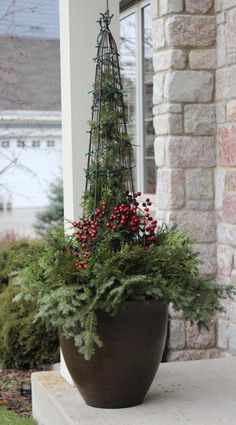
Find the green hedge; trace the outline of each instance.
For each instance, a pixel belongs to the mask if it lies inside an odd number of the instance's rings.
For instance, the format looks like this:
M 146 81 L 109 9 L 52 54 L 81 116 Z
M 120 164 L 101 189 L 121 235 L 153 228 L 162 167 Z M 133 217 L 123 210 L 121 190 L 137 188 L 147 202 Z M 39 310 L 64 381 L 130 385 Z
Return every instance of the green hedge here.
M 38 253 L 43 250 L 44 244 L 44 240 L 37 240 L 33 241 L 27 240 L 17 240 L 5 244 L 1 244 L 0 249 L 0 292 L 5 289 L 8 284 L 13 277 L 27 264 L 27 260 L 30 253 Z
M 17 241 L 0 247 L 0 342 L 0 362 L 2 367 L 10 368 L 25 369 L 32 368 L 44 364 L 54 363 L 59 361 L 59 344 L 56 332 L 48 331 L 42 322 L 33 323 L 33 318 L 35 315 L 35 307 L 32 303 L 28 304 L 25 300 L 14 304 L 13 299 L 19 291 L 15 283 L 14 277 L 18 274 L 20 270 L 27 262 L 28 254 L 33 251 L 40 252 L 43 247 L 43 241 Z

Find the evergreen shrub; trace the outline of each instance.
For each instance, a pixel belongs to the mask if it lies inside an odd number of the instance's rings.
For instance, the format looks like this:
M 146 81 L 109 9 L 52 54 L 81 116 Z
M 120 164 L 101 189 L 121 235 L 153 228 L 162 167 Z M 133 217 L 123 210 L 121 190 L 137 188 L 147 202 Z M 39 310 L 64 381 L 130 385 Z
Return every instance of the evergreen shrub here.
M 57 331 L 48 331 L 44 323 L 41 320 L 34 324 L 34 317 L 36 313 L 36 307 L 34 302 L 22 301 L 17 304 L 13 302 L 14 297 L 19 293 L 19 288 L 15 285 L 19 272 L 27 263 L 30 256 L 37 256 L 43 250 L 44 242 L 40 241 L 19 240 L 5 244 L 0 247 L 0 361 L 1 367 L 21 369 L 26 369 L 38 366 L 44 364 L 54 363 L 59 361 L 59 345 Z
M 31 241 L 32 240 L 12 238 L 7 242 L 2 240 L 0 247 L 0 292 L 6 288 L 12 278 L 17 275 L 20 269 L 22 269 L 27 263 L 27 257 L 30 253 L 34 253 L 37 255 L 42 249 L 44 245 L 44 242 L 39 240 Z
M 49 203 L 47 207 L 43 212 L 39 212 L 36 217 L 36 223 L 34 224 L 34 228 L 37 234 L 42 237 L 46 236 L 48 231 L 57 228 L 62 228 L 64 223 L 64 216 L 63 193 L 63 182 L 62 178 L 58 178 L 55 182 L 51 183 L 49 187 L 49 192 L 48 199 Z

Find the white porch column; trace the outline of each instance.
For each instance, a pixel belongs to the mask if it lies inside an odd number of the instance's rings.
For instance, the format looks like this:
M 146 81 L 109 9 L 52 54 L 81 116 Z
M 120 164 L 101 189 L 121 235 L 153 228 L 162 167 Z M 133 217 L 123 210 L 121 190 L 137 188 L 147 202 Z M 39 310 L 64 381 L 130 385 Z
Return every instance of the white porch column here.
M 95 22 L 99 19 L 99 13 L 105 11 L 106 7 L 106 0 L 60 0 L 60 27 L 61 49 L 61 78 L 62 100 L 62 123 L 63 157 L 64 197 L 65 218 L 69 220 L 74 220 L 81 215 L 81 206 L 80 206 L 85 185 L 85 179 L 84 170 L 86 166 L 87 157 L 85 155 L 88 150 L 88 121 L 90 117 L 91 98 L 87 93 L 92 89 L 95 73 L 95 62 L 91 60 L 96 56 L 96 41 L 99 29 L 98 23 Z M 114 35 L 118 42 L 119 32 L 119 1 L 115 0 L 109 0 L 110 11 L 115 15 L 112 21 L 111 27 Z M 61 368 L 61 372 L 64 378 L 71 382 L 70 376 L 65 366 L 64 361 L 62 357 Z

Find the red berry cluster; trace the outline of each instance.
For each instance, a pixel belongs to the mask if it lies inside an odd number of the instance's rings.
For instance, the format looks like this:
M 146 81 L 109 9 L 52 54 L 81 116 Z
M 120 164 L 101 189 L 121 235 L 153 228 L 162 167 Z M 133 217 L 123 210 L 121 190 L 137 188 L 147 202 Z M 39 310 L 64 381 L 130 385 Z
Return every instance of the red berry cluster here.
M 126 202 L 115 206 L 110 216 L 106 226 L 114 231 L 120 230 L 124 230 L 128 232 L 130 236 L 136 236 L 139 241 L 143 240 L 145 236 L 149 242 L 155 242 L 155 237 L 153 233 L 155 232 L 157 225 L 157 221 L 152 219 L 150 216 L 150 209 L 147 207 L 153 205 L 148 197 L 142 205 L 143 209 L 142 210 L 138 201 L 137 203 L 137 198 L 141 195 L 141 191 L 132 195 L 127 194 Z
M 73 223 L 73 227 L 76 229 L 75 234 L 77 245 L 79 242 L 79 246 L 77 249 L 77 255 L 79 259 L 76 263 L 76 269 L 87 269 L 87 261 L 92 252 L 96 247 L 97 242 L 110 231 L 116 232 L 118 231 L 122 233 L 125 242 L 136 243 L 143 245 L 146 251 L 150 246 L 156 242 L 157 237 L 156 235 L 157 221 L 150 216 L 150 210 L 149 208 L 152 204 L 148 197 L 141 207 L 137 199 L 137 198 L 141 196 L 141 192 L 138 192 L 133 195 L 126 192 L 124 202 L 118 204 L 109 211 L 107 200 L 102 201 L 101 208 L 97 208 L 91 216 L 90 218 L 85 218 L 81 221 L 77 221 Z
M 91 218 L 85 218 L 81 221 L 76 221 L 72 223 L 73 226 L 76 230 L 75 234 L 77 243 L 79 241 L 79 248 L 78 255 L 84 259 L 76 263 L 76 269 L 86 269 L 87 265 L 86 261 L 89 257 L 91 253 L 91 250 L 94 244 L 94 242 L 98 235 L 98 229 L 100 225 L 104 220 L 105 213 L 107 209 L 107 202 L 104 200 L 102 203 L 102 209 L 96 209 Z

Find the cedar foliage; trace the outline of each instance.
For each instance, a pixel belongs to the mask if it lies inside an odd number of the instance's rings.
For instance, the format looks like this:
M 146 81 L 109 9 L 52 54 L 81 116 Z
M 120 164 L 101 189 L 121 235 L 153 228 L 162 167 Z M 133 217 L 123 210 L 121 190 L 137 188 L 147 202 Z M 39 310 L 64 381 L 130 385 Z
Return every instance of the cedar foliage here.
M 157 230 L 158 236 L 158 243 L 146 251 L 139 245 L 120 244 L 119 249 L 115 250 L 111 248 L 113 241 L 111 237 L 104 237 L 88 260 L 88 266 L 86 270 L 75 270 L 75 259 L 71 251 L 73 240 L 71 236 L 65 236 L 63 232 L 53 231 L 49 236 L 46 247 L 39 259 L 34 257 L 24 272 L 24 276 L 21 282 L 21 293 L 17 298 L 37 301 L 38 307 L 37 319 L 46 321 L 47 325 L 56 328 L 60 326 L 67 338 L 74 337 L 75 344 L 88 361 L 94 353 L 96 346 L 101 347 L 102 343 L 96 331 L 97 320 L 96 311 L 101 309 L 112 315 L 116 315 L 124 305 L 124 301 L 134 301 L 147 302 L 154 299 L 163 300 L 167 303 L 171 303 L 177 311 L 182 310 L 185 318 L 200 325 L 207 325 L 217 311 L 222 311 L 220 300 L 222 296 L 230 295 L 232 289 L 218 286 L 214 282 L 199 276 L 197 255 L 192 248 L 192 242 L 183 231 L 178 231 L 173 228 L 162 227 Z M 123 239 L 123 235 L 116 231 L 116 241 Z

